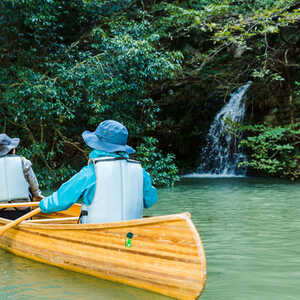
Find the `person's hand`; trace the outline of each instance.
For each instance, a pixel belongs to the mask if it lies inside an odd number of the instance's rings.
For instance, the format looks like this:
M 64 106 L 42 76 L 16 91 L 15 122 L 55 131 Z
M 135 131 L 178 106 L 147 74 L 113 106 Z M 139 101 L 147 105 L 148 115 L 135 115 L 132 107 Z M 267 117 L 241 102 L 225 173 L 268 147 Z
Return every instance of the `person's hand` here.
M 32 199 L 34 202 L 42 200 L 44 197 L 45 196 L 40 195 L 42 196 L 34 196 Z

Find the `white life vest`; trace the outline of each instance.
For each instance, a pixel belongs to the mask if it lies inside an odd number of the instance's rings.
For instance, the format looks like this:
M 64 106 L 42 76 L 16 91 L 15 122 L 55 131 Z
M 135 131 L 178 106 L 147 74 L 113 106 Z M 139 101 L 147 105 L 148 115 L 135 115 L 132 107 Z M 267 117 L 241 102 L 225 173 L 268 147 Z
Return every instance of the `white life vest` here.
M 9 156 L 0 157 L 0 201 L 7 201 L 16 200 L 29 199 L 29 186 L 26 180 L 23 172 L 22 159 L 20 156 L 12 155 L 7 155 Z
M 128 220 L 142 218 L 143 210 L 143 170 L 139 161 L 132 160 L 123 158 L 105 157 L 90 160 L 94 163 L 96 178 L 96 187 L 93 201 L 90 206 L 83 205 L 81 223 L 101 223 Z

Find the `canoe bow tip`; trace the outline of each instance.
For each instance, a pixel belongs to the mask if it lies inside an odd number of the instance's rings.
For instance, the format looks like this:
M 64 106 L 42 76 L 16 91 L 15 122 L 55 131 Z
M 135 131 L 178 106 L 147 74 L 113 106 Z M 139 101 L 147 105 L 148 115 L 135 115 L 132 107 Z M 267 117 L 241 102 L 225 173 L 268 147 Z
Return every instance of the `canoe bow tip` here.
M 189 212 L 185 212 L 182 214 L 189 218 L 191 218 L 191 213 Z

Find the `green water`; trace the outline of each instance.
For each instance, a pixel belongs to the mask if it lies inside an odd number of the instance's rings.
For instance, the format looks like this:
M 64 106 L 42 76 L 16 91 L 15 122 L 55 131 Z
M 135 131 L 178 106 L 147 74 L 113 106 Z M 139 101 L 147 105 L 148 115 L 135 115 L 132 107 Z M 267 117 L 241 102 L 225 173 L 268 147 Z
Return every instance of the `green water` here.
M 147 215 L 159 215 L 176 213 L 184 211 L 191 212 L 192 218 L 200 233 L 206 251 L 207 261 L 207 286 L 200 300 L 300 300 L 300 183 L 296 184 L 285 181 L 277 180 L 250 178 L 228 178 L 218 179 L 199 178 L 197 179 L 185 179 L 180 185 L 170 189 L 161 189 L 159 193 L 160 203 L 145 211 Z M 161 300 L 170 298 L 145 291 L 48 266 L 15 256 L 0 250 L 0 299 L 94 299 L 121 300 L 138 299 Z

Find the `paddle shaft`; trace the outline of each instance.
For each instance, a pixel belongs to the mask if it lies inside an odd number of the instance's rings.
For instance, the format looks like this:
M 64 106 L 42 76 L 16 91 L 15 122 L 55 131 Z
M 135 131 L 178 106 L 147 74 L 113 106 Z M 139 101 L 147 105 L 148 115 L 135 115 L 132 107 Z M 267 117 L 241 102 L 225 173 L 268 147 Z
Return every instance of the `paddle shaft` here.
M 32 211 L 26 214 L 10 223 L 6 224 L 6 225 L 1 227 L 0 230 L 0 235 L 1 235 L 6 231 L 11 228 L 17 225 L 23 221 L 41 212 L 41 209 L 39 208 L 37 208 Z
M 39 206 L 39 202 L 21 202 L 19 203 L 4 203 L 0 204 L 0 209 L 8 208 L 19 207 L 34 207 Z

